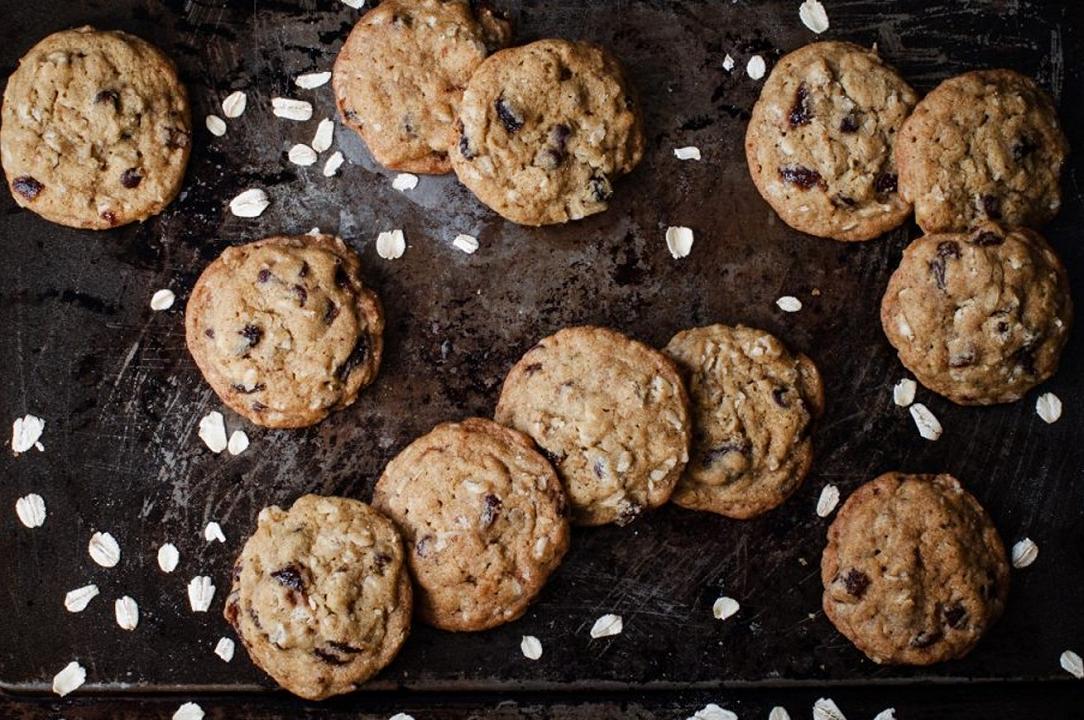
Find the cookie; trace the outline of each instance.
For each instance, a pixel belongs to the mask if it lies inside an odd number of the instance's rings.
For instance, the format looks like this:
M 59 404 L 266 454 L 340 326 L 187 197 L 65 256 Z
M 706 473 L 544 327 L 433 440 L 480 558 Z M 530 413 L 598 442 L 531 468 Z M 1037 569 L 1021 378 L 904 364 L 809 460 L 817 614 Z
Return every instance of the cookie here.
M 173 63 L 158 49 L 139 38 L 120 31 L 100 31 L 87 27 L 54 33 L 36 44 L 21 60 L 8 82 L 3 101 L 0 152 L 6 178 L 16 203 L 53 222 L 75 228 L 106 229 L 142 220 L 159 213 L 177 196 L 181 186 L 190 151 L 191 124 L 188 100 Z
M 345 124 L 360 134 L 376 161 L 387 168 L 418 173 L 448 173 L 451 168 L 447 150 L 457 141 L 455 119 L 466 83 L 488 53 L 487 42 L 502 47 L 509 40 L 509 26 L 487 6 L 476 16 L 466 0 L 386 0 L 360 18 L 336 59 L 333 71 L 333 84 L 338 107 Z
M 992 521 L 977 501 L 950 475 L 911 475 L 889 472 L 860 487 L 849 497 L 830 527 L 821 566 L 824 611 L 837 629 L 877 664 L 925 665 L 966 656 L 1002 612 L 1008 595 L 1009 569 L 1004 548 Z
M 352 691 L 390 663 L 407 637 L 410 628 L 412 591 L 399 534 L 392 522 L 364 503 L 344 498 L 307 495 L 298 499 L 288 511 L 273 505 L 261 511 L 255 532 L 246 542 L 235 564 L 232 587 L 223 613 L 247 649 L 251 660 L 284 688 L 303 698 L 317 700 Z
M 687 393 L 674 362 L 655 350 L 610 329 L 586 326 L 565 329 L 541 341 L 521 358 L 506 377 L 495 413 L 496 422 L 515 428 L 531 436 L 554 465 L 570 500 L 573 522 L 580 525 L 627 524 L 644 511 L 666 503 L 687 461 L 691 434 Z
M 534 226 L 567 222 L 606 210 L 616 178 L 631 171 L 642 159 L 644 140 L 639 113 L 617 60 L 603 49 L 592 45 L 561 40 L 544 40 L 498 52 L 485 60 L 468 82 L 460 109 L 461 134 L 450 155 L 457 177 L 486 205 L 514 223 Z
M 331 411 L 352 405 L 361 389 L 373 382 L 381 361 L 384 319 L 378 296 L 362 284 L 359 259 L 340 239 L 328 235 L 277 236 L 228 249 L 201 274 L 188 301 L 185 317 L 187 347 L 205 378 L 226 405 L 258 425 L 281 428 L 304 427 L 320 421 Z
M 1011 70 L 973 71 L 944 81 L 919 103 L 902 128 L 896 150 L 901 195 L 914 205 L 917 224 L 927 233 L 970 230 L 976 223 L 990 219 L 1011 226 L 1039 227 L 1054 216 L 1061 205 L 1060 177 L 1069 147 L 1051 100 L 1034 81 Z
M 905 222 L 912 207 L 897 191 L 897 173 L 893 150 L 902 125 L 917 101 L 915 93 L 894 69 L 885 64 L 875 52 L 846 42 L 824 42 L 808 45 L 784 56 L 773 69 L 752 112 L 745 139 L 748 167 L 758 191 L 788 226 L 812 235 L 844 241 L 869 240 Z
M 781 504 L 800 486 L 812 463 L 813 451 L 810 435 L 812 421 L 823 412 L 824 390 L 817 368 L 806 355 L 792 355 L 774 336 L 759 330 L 718 324 L 679 332 L 664 349 L 680 368 L 690 397 L 694 431 L 689 461 L 670 500 L 686 508 L 715 512 L 728 517 L 746 519 L 767 511 Z
M 902 362 L 924 386 L 964 406 L 1012 402 L 1055 373 L 1072 321 L 1072 303 L 1065 269 L 1049 245 L 1036 232 L 1026 229 L 1006 230 L 993 223 L 982 223 L 969 234 L 931 234 L 915 240 L 904 252 L 899 268 L 893 273 L 881 304 L 882 327 Z
M 526 435 L 484 418 L 440 425 L 412 443 L 389 463 L 374 489 L 373 505 L 395 520 L 406 541 L 410 566 L 416 585 L 416 603 L 420 619 L 444 630 L 471 631 L 488 629 L 521 617 L 562 559 L 570 543 L 564 492 L 553 469 Z

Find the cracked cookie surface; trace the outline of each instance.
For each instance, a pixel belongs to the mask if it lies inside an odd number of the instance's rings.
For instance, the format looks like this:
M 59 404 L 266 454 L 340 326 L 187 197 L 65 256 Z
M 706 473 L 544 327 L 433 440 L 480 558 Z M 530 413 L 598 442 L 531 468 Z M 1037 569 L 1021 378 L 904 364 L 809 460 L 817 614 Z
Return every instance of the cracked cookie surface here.
M 189 155 L 191 127 L 188 99 L 172 62 L 161 51 L 140 38 L 118 31 L 98 31 L 88 26 L 52 34 L 38 43 L 22 58 L 5 89 L 0 130 L 0 153 L 8 185 L 16 202 L 52 222 L 76 228 L 105 229 L 145 219 L 160 212 L 179 193 Z
M 409 632 L 411 616 L 411 587 L 399 534 L 391 521 L 364 503 L 343 498 L 308 495 L 299 498 L 288 511 L 273 505 L 261 511 L 256 530 L 246 542 L 235 564 L 233 585 L 223 610 L 254 662 L 287 690 L 304 698 L 316 700 L 351 691 L 386 666 L 394 658 Z
M 496 421 L 529 434 L 555 466 L 572 506 L 572 522 L 581 525 L 626 524 L 644 511 L 666 503 L 687 461 L 691 432 L 686 389 L 674 363 L 656 350 L 610 329 L 586 326 L 565 329 L 541 341 L 518 361 L 505 379 L 495 414 Z
M 466 87 L 460 111 L 461 135 L 450 156 L 457 176 L 483 203 L 513 222 L 533 226 L 567 222 L 606 210 L 614 181 L 634 168 L 642 158 L 644 141 L 638 109 L 630 93 L 618 61 L 600 47 L 561 40 L 544 40 L 498 52 L 483 62 Z
M 892 149 L 903 123 L 918 99 L 913 91 L 895 70 L 886 65 L 875 52 L 845 42 L 824 42 L 808 45 L 784 56 L 773 69 L 752 112 L 745 141 L 748 166 L 755 186 L 786 224 L 805 233 L 845 241 L 869 240 L 903 223 L 912 208 L 897 192 L 897 171 Z
M 231 247 L 205 269 L 193 289 L 185 314 L 187 346 L 205 378 L 225 404 L 256 424 L 272 427 L 302 427 L 321 421 L 330 411 L 347 407 L 376 376 L 382 353 L 383 314 L 377 295 L 362 284 L 359 257 L 339 239 L 328 235 L 276 236 L 245 245 Z
M 412 443 L 390 462 L 374 489 L 373 505 L 391 517 L 403 532 L 412 573 L 417 586 L 416 603 L 421 619 L 445 630 L 472 631 L 487 629 L 520 618 L 559 564 L 569 545 L 566 496 L 552 467 L 526 435 L 486 419 L 471 418 L 458 423 L 444 423 Z
M 824 610 L 837 629 L 876 663 L 925 665 L 961 657 L 969 652 L 1002 613 L 1008 595 L 1009 569 L 1003 544 L 986 511 L 951 475 L 908 475 L 891 472 L 863 485 L 848 498 L 828 531 L 828 543 L 821 561 Z
M 824 390 L 816 365 L 805 355 L 792 355 L 773 335 L 743 326 L 731 327 L 719 324 L 678 332 L 664 350 L 676 362 L 685 379 L 693 416 L 693 438 L 689 461 L 670 500 L 683 507 L 714 512 L 733 518 L 749 518 L 778 506 L 798 488 L 812 464 L 813 451 L 810 433 L 812 421 L 823 412 Z
M 968 234 L 931 234 L 915 240 L 905 249 L 899 268 L 893 273 L 881 303 L 881 324 L 891 344 L 897 349 L 901 361 L 924 386 L 962 405 L 1013 402 L 1055 373 L 1071 326 L 1073 313 L 1066 270 L 1044 238 L 1029 229 L 1006 230 L 993 223 L 984 223 Z
M 944 81 L 920 102 L 902 128 L 896 150 L 901 195 L 914 205 L 917 224 L 926 232 L 967 231 L 980 221 L 991 220 L 1014 226 L 1039 227 L 1054 216 L 1061 205 L 1060 176 L 1069 147 L 1050 97 L 1032 80 L 1011 70 L 972 71 Z
M 334 65 L 333 84 L 338 107 L 344 122 L 361 135 L 377 163 L 392 169 L 429 174 L 448 173 L 451 169 L 448 152 L 458 139 L 455 120 L 465 85 L 488 53 L 487 46 L 504 46 L 510 37 L 508 25 L 488 9 L 481 8 L 477 17 L 466 0 L 386 0 L 360 18 L 341 50 Z

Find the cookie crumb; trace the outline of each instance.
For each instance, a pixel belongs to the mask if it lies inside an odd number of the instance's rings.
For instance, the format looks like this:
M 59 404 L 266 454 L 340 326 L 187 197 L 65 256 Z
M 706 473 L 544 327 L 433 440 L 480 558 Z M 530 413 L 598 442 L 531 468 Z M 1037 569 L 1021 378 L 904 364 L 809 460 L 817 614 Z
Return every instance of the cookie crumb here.
M 686 257 L 690 254 L 694 239 L 693 231 L 690 228 L 681 226 L 669 226 L 666 231 L 665 238 L 668 250 L 674 259 L 680 259 Z
M 216 588 L 212 583 L 210 578 L 206 576 L 197 576 L 191 579 L 187 587 L 188 597 L 192 611 L 197 612 L 207 612 L 213 599 Z
M 751 57 L 747 62 L 746 71 L 749 77 L 754 80 L 759 80 L 764 77 L 766 70 L 766 64 L 764 58 L 758 54 Z
M 307 121 L 311 119 L 313 112 L 313 108 L 310 102 L 287 98 L 276 97 L 272 99 L 272 111 L 275 116 L 285 119 L 297 121 Z
M 87 607 L 91 600 L 99 594 L 99 588 L 93 584 L 90 584 L 74 589 L 66 593 L 64 601 L 65 608 L 68 612 L 75 613 L 81 612 Z
M 223 416 L 219 411 L 211 411 L 199 421 L 198 435 L 212 452 L 217 454 L 226 449 L 228 443 Z
M 392 181 L 392 188 L 401 192 L 415 189 L 419 180 L 417 176 L 410 173 L 398 173 Z
M 800 311 L 802 308 L 802 304 L 800 300 L 793 296 L 788 295 L 779 297 L 776 301 L 777 307 L 785 312 L 792 313 Z
M 239 117 L 243 114 L 247 106 L 247 95 L 242 91 L 235 91 L 226 97 L 222 102 L 222 109 L 225 117 L 231 119 Z
M 825 9 L 822 3 L 817 0 L 805 0 L 799 8 L 799 15 L 802 22 L 807 28 L 816 34 L 820 34 L 826 31 L 829 27 L 829 20 Z
M 813 707 L 813 720 L 846 720 L 845 716 L 832 699 L 825 698 L 820 698 L 815 703 Z
M 88 551 L 92 559 L 99 565 L 103 567 L 110 568 L 114 567 L 118 564 L 121 553 L 118 543 L 110 533 L 95 532 L 92 536 L 88 546 Z
M 172 720 L 203 720 L 205 714 L 201 707 L 197 704 L 192 702 L 186 702 L 179 707 L 172 716 Z
M 16 514 L 23 525 L 28 528 L 35 528 L 40 527 L 44 524 L 47 514 L 44 499 L 39 495 L 35 493 L 31 493 L 18 499 L 15 506 Z
M 40 440 L 46 422 L 33 414 L 28 414 L 20 418 L 16 418 L 13 423 L 11 446 L 13 452 L 17 455 L 28 451 L 33 447 L 43 452 L 44 448 Z
M 724 70 L 728 72 L 732 71 L 735 66 L 735 60 L 728 54 L 726 54 L 723 61 L 722 66 Z
M 179 552 L 175 545 L 171 543 L 166 543 L 159 547 L 157 554 L 157 562 L 162 572 L 167 573 L 171 573 L 175 570 L 179 563 Z
M 333 140 L 334 128 L 334 122 L 329 118 L 325 118 L 319 123 L 311 144 L 312 149 L 317 153 L 321 153 L 331 148 Z
M 467 254 L 472 254 L 478 250 L 479 246 L 479 241 L 474 236 L 463 234 L 458 234 L 453 240 L 453 245 L 458 249 Z
M 590 636 L 595 639 L 617 635 L 622 633 L 623 629 L 623 620 L 621 616 L 613 614 L 605 614 L 598 618 L 593 625 L 590 631 Z
M 288 159 L 294 164 L 303 167 L 314 165 L 317 159 L 317 154 L 315 150 L 307 145 L 299 143 L 292 146 L 288 152 Z
M 305 89 L 314 89 L 324 85 L 330 80 L 332 73 L 328 71 L 307 73 L 297 76 L 294 81 L 296 86 Z
M 72 661 L 67 665 L 58 673 L 54 677 L 52 685 L 52 691 L 60 697 L 64 697 L 84 684 L 86 677 L 86 671 L 77 661 Z
M 917 384 L 912 380 L 908 378 L 903 378 L 897 382 L 893 388 L 893 400 L 896 405 L 900 407 L 909 407 L 914 401 L 917 388 Z
M 162 311 L 167 310 L 172 307 L 175 301 L 175 295 L 170 289 L 160 289 L 153 294 L 150 303 L 150 308 L 154 311 Z
M 934 414 L 922 403 L 915 403 L 910 406 L 910 412 L 921 436 L 925 439 L 935 441 L 942 435 L 943 429 L 941 424 Z
M 208 114 L 205 120 L 205 124 L 208 131 L 215 137 L 221 137 L 225 135 L 227 131 L 227 126 L 224 120 L 218 116 L 213 114 Z
M 377 238 L 376 245 L 377 254 L 382 258 L 388 260 L 394 260 L 400 258 L 405 252 L 406 246 L 404 234 L 400 228 L 389 231 L 380 232 Z
M 529 635 L 524 635 L 521 639 L 520 647 L 523 655 L 528 659 L 533 660 L 537 660 L 542 656 L 543 650 L 541 643 L 537 637 Z
M 1020 569 L 1028 567 L 1037 559 L 1038 551 L 1038 546 L 1029 538 L 1026 537 L 1014 544 L 1011 551 L 1011 558 L 1013 567 Z
M 713 604 L 712 610 L 714 618 L 718 620 L 726 620 L 735 615 L 740 610 L 740 604 L 731 597 L 723 596 L 717 599 Z
M 1067 672 L 1079 679 L 1084 679 L 1084 662 L 1079 654 L 1071 650 L 1066 650 L 1061 655 L 1059 660 L 1062 668 Z
M 229 208 L 232 214 L 238 217 L 247 218 L 254 218 L 260 216 L 270 204 L 269 198 L 264 190 L 256 188 L 247 190 L 241 193 L 231 200 L 229 204 Z
M 204 529 L 204 537 L 207 542 L 217 541 L 221 543 L 225 543 L 226 539 L 219 523 L 211 520 Z
M 248 448 L 250 443 L 247 434 L 240 430 L 235 430 L 230 436 L 227 445 L 227 449 L 230 454 L 234 456 L 241 454 Z
M 228 663 L 232 660 L 235 650 L 235 644 L 232 639 L 225 637 L 221 637 L 217 642 L 213 652 L 224 661 Z
M 115 601 L 115 616 L 118 626 L 125 630 L 130 631 L 134 630 L 137 626 L 139 621 L 139 611 L 138 606 L 135 600 L 129 596 L 125 595 Z
M 331 177 L 335 175 L 345 160 L 341 151 L 337 151 L 331 155 L 326 162 L 323 169 L 323 175 L 326 177 Z
M 1062 403 L 1059 397 L 1052 393 L 1048 392 L 1040 395 L 1036 402 L 1036 411 L 1040 418 L 1048 424 L 1052 424 L 1060 419 L 1062 412 Z
M 698 147 L 692 146 L 685 146 L 687 147 L 675 148 L 673 152 L 676 158 L 680 160 L 701 160 L 701 153 Z
M 816 510 L 817 515 L 823 518 L 827 517 L 834 511 L 838 504 L 840 499 L 840 492 L 837 486 L 833 484 L 829 484 L 824 486 L 817 501 Z

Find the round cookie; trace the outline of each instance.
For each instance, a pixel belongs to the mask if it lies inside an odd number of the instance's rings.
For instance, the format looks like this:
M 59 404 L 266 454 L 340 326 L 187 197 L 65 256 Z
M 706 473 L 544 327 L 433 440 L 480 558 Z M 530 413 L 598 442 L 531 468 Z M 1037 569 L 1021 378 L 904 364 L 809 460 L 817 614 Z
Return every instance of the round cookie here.
M 234 566 L 233 584 L 223 611 L 254 662 L 284 688 L 303 698 L 315 700 L 352 691 L 391 662 L 408 635 L 411 617 L 411 587 L 399 534 L 392 522 L 364 503 L 343 498 L 308 495 L 299 498 L 288 511 L 273 505 L 261 511 L 255 532 L 246 542 Z
M 278 236 L 227 249 L 202 273 L 191 294 L 185 316 L 187 346 L 205 378 L 225 404 L 258 425 L 283 428 L 302 427 L 321 421 L 330 411 L 349 406 L 378 373 L 382 351 L 383 314 L 377 295 L 362 284 L 359 259 L 340 239 L 327 235 Z
M 882 664 L 926 665 L 965 656 L 1002 613 L 1008 595 L 1009 569 L 1004 547 L 986 511 L 951 475 L 911 475 L 889 472 L 860 487 L 850 496 L 828 530 L 828 543 L 822 558 L 823 608 L 834 626 L 873 661 Z
M 991 223 L 982 223 L 969 234 L 933 234 L 916 239 L 904 252 L 899 268 L 893 273 L 880 306 L 882 327 L 902 362 L 924 386 L 964 406 L 1013 402 L 1055 373 L 1072 321 L 1072 304 L 1066 271 L 1049 245 L 1036 232 L 1022 228 L 1009 231 Z
M 966 231 L 982 220 L 995 220 L 1010 226 L 1041 226 L 1055 215 L 1061 204 L 1060 177 L 1069 146 L 1062 131 L 1051 99 L 1034 81 L 1011 70 L 973 71 L 944 81 L 919 103 L 902 128 L 896 148 L 900 194 L 914 205 L 916 220 L 924 232 Z
M 445 630 L 472 631 L 487 629 L 520 618 L 559 564 L 569 545 L 566 499 L 555 472 L 526 435 L 484 419 L 473 418 L 459 423 L 444 423 L 412 443 L 390 462 L 374 489 L 373 504 L 396 522 L 406 539 L 410 566 L 417 587 L 416 600 L 419 615 L 425 622 Z
M 120 31 L 100 31 L 87 27 L 54 33 L 38 43 L 21 60 L 8 82 L 3 101 L 0 149 L 6 179 L 16 202 L 50 221 L 75 228 L 106 229 L 142 220 L 160 212 L 179 193 L 190 151 L 191 121 L 187 96 L 172 62 L 158 49 L 139 38 Z
M 644 511 L 666 503 L 688 459 L 691 431 L 686 390 L 674 363 L 658 351 L 607 328 L 586 326 L 564 329 L 540 342 L 523 356 L 506 376 L 495 414 L 497 422 L 515 428 L 531 436 L 555 466 L 569 497 L 573 522 L 580 525 L 627 524 Z
M 617 60 L 600 47 L 561 40 L 545 40 L 497 52 L 479 66 L 466 88 L 460 110 L 461 134 L 450 155 L 457 177 L 485 204 L 514 223 L 534 226 L 567 222 L 606 210 L 615 178 L 632 170 L 642 158 L 644 141 L 639 114 Z
M 911 212 L 910 204 L 897 193 L 897 172 L 892 150 L 902 125 L 918 99 L 913 91 L 895 70 L 885 64 L 875 52 L 846 42 L 823 42 L 807 45 L 783 57 L 774 67 L 753 110 L 744 142 L 749 170 L 759 192 L 788 226 L 813 235 L 844 241 L 869 240 L 903 223 Z
M 810 431 L 813 420 L 823 412 L 824 392 L 818 369 L 806 355 L 792 355 L 776 338 L 766 332 L 742 326 L 732 327 L 718 324 L 684 331 L 676 334 L 664 350 L 682 370 L 690 398 L 694 431 L 689 461 L 670 500 L 683 507 L 714 512 L 728 517 L 746 519 L 767 511 L 781 504 L 798 488 L 812 464 L 813 452 Z
M 455 120 L 463 90 L 471 76 L 487 55 L 487 45 L 504 46 L 510 36 L 509 26 L 488 9 L 475 16 L 466 0 L 386 0 L 360 18 L 337 57 L 333 70 L 333 84 L 338 108 L 345 123 L 361 135 L 377 163 L 392 169 L 421 173 L 446 173 L 451 169 L 447 151 L 457 140 Z

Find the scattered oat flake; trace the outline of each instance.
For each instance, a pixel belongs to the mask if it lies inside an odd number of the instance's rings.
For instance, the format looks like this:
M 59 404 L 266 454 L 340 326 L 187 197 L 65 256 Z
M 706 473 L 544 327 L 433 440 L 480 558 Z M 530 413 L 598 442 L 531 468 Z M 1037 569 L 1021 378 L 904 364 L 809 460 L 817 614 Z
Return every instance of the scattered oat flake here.
M 691 253 L 691 249 L 694 241 L 694 236 L 693 232 L 690 228 L 681 226 L 671 226 L 666 229 L 665 238 L 667 247 L 674 259 L 680 259 L 686 257 Z
M 796 297 L 787 295 L 779 297 L 776 301 L 777 307 L 785 312 L 792 313 L 800 311 L 802 308 L 802 302 Z
M 218 116 L 213 114 L 206 115 L 205 123 L 208 131 L 215 137 L 221 137 L 225 135 L 227 131 L 227 126 L 224 120 Z
M 95 532 L 92 536 L 88 546 L 88 550 L 91 557 L 96 563 L 103 567 L 110 568 L 115 567 L 119 561 L 121 553 L 118 543 L 110 533 Z
M 1084 679 L 1084 662 L 1079 654 L 1071 650 L 1065 650 L 1060 657 L 1060 666 L 1067 672 L 1079 679 Z
M 726 620 L 735 615 L 740 610 L 740 604 L 731 597 L 723 596 L 714 601 L 712 609 L 713 615 L 717 620 Z
M 312 104 L 306 101 L 287 98 L 276 97 L 272 99 L 272 109 L 275 116 L 285 119 L 300 121 L 307 121 L 311 119 L 313 112 Z
M 770 712 L 768 720 L 791 720 L 790 716 L 786 709 L 781 706 L 774 706 Z
M 676 158 L 680 160 L 701 160 L 701 153 L 698 147 L 692 146 L 685 146 L 687 147 L 675 148 L 673 152 Z
M 123 596 L 115 601 L 115 615 L 117 623 L 122 629 L 130 631 L 137 627 L 139 620 L 139 613 L 138 606 L 135 600 L 129 596 Z
M 211 520 L 204 529 L 204 537 L 207 542 L 215 541 L 216 540 L 221 543 L 225 543 L 226 541 L 223 531 L 219 523 Z
M 22 524 L 26 527 L 31 529 L 40 527 L 44 524 L 47 514 L 44 499 L 39 495 L 35 493 L 31 493 L 18 499 L 15 506 L 17 516 Z
M 186 702 L 179 707 L 172 716 L 172 720 L 203 720 L 205 714 L 203 710 L 198 704 L 191 702 Z
M 221 637 L 217 642 L 213 652 L 224 661 L 229 663 L 232 659 L 235 651 L 235 644 L 232 639 L 225 637 Z
M 453 240 L 452 244 L 458 249 L 467 254 L 472 254 L 478 250 L 479 246 L 479 241 L 474 236 L 463 234 L 458 234 Z
M 686 720 L 738 720 L 738 716 L 734 713 L 728 710 L 723 709 L 718 704 L 710 703 L 692 715 Z
M 325 85 L 331 78 L 331 71 L 322 71 L 320 72 L 313 72 L 300 75 L 295 78 L 295 85 L 304 89 L 314 89 Z
M 52 689 L 55 694 L 64 697 L 84 684 L 86 677 L 86 671 L 77 661 L 72 661 L 67 665 L 58 673 L 53 677 Z
M 524 635 L 521 639 L 520 649 L 526 658 L 532 660 L 537 660 L 542 656 L 543 652 L 542 644 L 537 637 L 529 635 Z
M 723 61 L 722 66 L 725 71 L 730 72 L 735 66 L 735 60 L 728 54 L 726 54 Z
M 292 146 L 288 152 L 288 158 L 290 162 L 296 165 L 304 167 L 312 166 L 317 160 L 317 154 L 315 150 L 307 145 L 299 143 Z
M 12 433 L 11 448 L 16 455 L 28 451 L 32 448 L 36 448 L 40 451 L 45 450 L 40 440 L 45 424 L 44 420 L 31 414 L 27 414 L 23 417 L 14 419 Z
M 823 5 L 819 0 L 805 0 L 799 8 L 800 19 L 807 28 L 816 34 L 820 34 L 826 31 L 829 27 L 829 22 L 827 14 Z
M 247 106 L 247 95 L 242 91 L 235 91 L 226 97 L 222 102 L 222 108 L 224 116 L 229 119 L 240 117 L 244 112 Z
M 762 56 L 758 55 L 753 55 L 748 61 L 746 67 L 746 71 L 749 77 L 754 80 L 759 80 L 764 77 L 766 70 L 766 64 Z
M 416 188 L 419 179 L 416 175 L 409 173 L 398 173 L 395 177 L 392 182 L 393 189 L 403 192 L 403 191 L 412 190 Z
M 195 576 L 188 584 L 187 590 L 191 608 L 195 612 L 205 612 L 209 609 L 215 593 L 215 587 L 212 583 L 210 578 L 206 576 Z
M 909 408 L 912 416 L 921 436 L 925 439 L 933 441 L 937 440 L 942 435 L 943 429 L 940 423 L 934 414 L 923 403 L 914 403 Z
M 153 311 L 163 311 L 169 309 L 175 303 L 175 294 L 170 289 L 160 289 L 153 294 L 150 302 L 150 306 Z
M 341 151 L 335 151 L 327 160 L 323 169 L 323 175 L 326 177 L 331 177 L 335 175 L 345 160 Z
M 908 407 L 913 403 L 917 387 L 915 381 L 908 378 L 903 378 L 897 382 L 893 388 L 893 400 L 896 405 L 902 407 Z
M 1040 395 L 1036 402 L 1036 411 L 1040 418 L 1050 425 L 1056 422 L 1062 416 L 1062 402 L 1055 394 L 1048 392 Z
M 158 564 L 163 573 L 171 573 L 175 570 L 179 562 L 179 552 L 175 545 L 171 543 L 165 543 L 157 550 L 157 558 Z
M 1015 568 L 1020 569 L 1028 567 L 1037 559 L 1038 553 L 1038 547 L 1035 542 L 1026 537 L 1013 545 L 1011 552 L 1011 558 L 1012 564 Z
M 330 148 L 333 141 L 334 127 L 334 123 L 330 118 L 325 118 L 319 123 L 311 144 L 313 150 L 318 153 L 322 153 Z
M 813 707 L 813 720 L 846 720 L 845 716 L 832 699 L 822 698 L 816 701 Z
M 246 433 L 240 430 L 235 430 L 230 436 L 228 442 L 227 449 L 230 454 L 235 456 L 244 452 L 249 446 L 249 439 Z
M 358 9 L 364 6 L 366 0 L 341 0 L 342 3 L 354 9 Z M 391 720 L 403 720 L 403 718 L 399 718 L 399 716 L 397 716 Z M 404 716 L 405 720 L 413 720 L 408 716 Z
M 590 630 L 591 637 L 595 639 L 618 635 L 623 631 L 623 621 L 621 616 L 614 614 L 605 614 L 597 619 Z
M 834 511 L 838 504 L 840 499 L 840 493 L 838 487 L 833 484 L 829 484 L 824 486 L 817 501 L 816 512 L 818 516 L 823 518 L 828 516 Z
M 895 709 L 893 708 L 889 708 L 882 711 L 875 716 L 872 720 L 896 720 Z
M 212 452 L 217 454 L 226 449 L 228 444 L 223 416 L 219 411 L 211 411 L 199 421 L 198 435 Z
M 412 716 L 405 713 L 397 713 L 388 720 L 415 720 Z M 347 2 L 347 0 L 342 1 Z
M 406 247 L 405 238 L 402 229 L 393 229 L 395 230 L 379 232 L 376 243 L 376 249 L 379 256 L 384 259 L 389 260 L 399 259 L 404 254 Z
M 69 612 L 76 613 L 83 611 L 88 605 L 93 598 L 99 594 L 99 589 L 94 583 L 71 590 L 65 594 L 64 605 Z
M 258 188 L 254 188 L 242 192 L 230 201 L 229 206 L 231 213 L 237 217 L 252 218 L 260 216 L 269 205 L 270 201 L 265 191 Z

